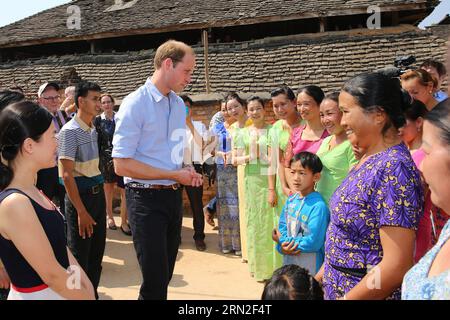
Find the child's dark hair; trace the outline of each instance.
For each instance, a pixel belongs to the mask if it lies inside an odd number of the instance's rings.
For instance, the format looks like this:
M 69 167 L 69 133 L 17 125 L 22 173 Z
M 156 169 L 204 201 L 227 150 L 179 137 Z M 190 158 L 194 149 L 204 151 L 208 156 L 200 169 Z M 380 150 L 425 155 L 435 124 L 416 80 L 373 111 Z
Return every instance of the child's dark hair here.
M 74 99 L 77 109 L 79 108 L 79 104 L 78 99 L 80 97 L 84 97 L 84 98 L 88 96 L 89 91 L 102 92 L 101 87 L 97 84 L 92 82 L 86 81 L 81 81 L 76 87 L 75 92 Z
M 298 161 L 300 161 L 302 165 L 303 168 L 307 168 L 311 170 L 314 174 L 319 173 L 322 171 L 323 167 L 322 161 L 320 159 L 317 155 L 309 152 L 301 152 L 293 156 L 290 162 L 290 167 L 294 163 Z
M 323 300 L 323 292 L 318 282 L 311 276 L 307 270 L 297 265 L 285 265 L 274 272 L 270 280 L 266 282 L 261 300 Z
M 0 114 L 0 154 L 1 158 L 0 165 L 0 190 L 5 189 L 12 181 L 14 174 L 9 162 L 15 160 L 21 149 L 24 142 L 28 137 L 35 141 L 39 141 L 41 137 L 49 128 L 53 119 L 52 115 L 44 108 L 30 101 L 23 101 L 7 106 Z M 4 160 L 8 162 L 7 164 L 3 162 Z

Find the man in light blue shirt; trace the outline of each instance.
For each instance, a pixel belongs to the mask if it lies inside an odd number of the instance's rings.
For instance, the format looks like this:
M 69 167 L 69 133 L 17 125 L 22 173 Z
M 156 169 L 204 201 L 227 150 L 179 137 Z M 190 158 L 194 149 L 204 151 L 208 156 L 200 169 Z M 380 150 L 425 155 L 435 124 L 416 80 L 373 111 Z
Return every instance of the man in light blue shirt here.
M 196 173 L 193 168 L 182 168 L 186 128 L 186 114 L 184 102 L 175 92 L 180 92 L 190 83 L 195 64 L 195 54 L 192 48 L 181 42 L 169 40 L 158 48 L 154 59 L 155 71 L 152 77 L 142 86 L 125 98 L 116 116 L 116 129 L 113 140 L 113 153 L 115 170 L 118 175 L 123 176 L 126 187 L 126 198 L 130 224 L 135 248 L 143 277 L 139 299 L 144 300 L 167 300 L 167 288 L 172 277 L 180 240 L 182 217 L 182 199 L 181 184 L 196 187 L 202 185 L 202 176 Z
M 420 67 L 420 69 L 423 69 L 429 73 L 437 80 L 437 84 L 436 91 L 434 94 L 434 98 L 439 102 L 441 102 L 447 99 L 448 98 L 448 94 L 441 90 L 440 89 L 446 77 L 447 73 L 447 72 L 446 68 L 444 64 L 438 61 L 430 59 L 424 61 Z

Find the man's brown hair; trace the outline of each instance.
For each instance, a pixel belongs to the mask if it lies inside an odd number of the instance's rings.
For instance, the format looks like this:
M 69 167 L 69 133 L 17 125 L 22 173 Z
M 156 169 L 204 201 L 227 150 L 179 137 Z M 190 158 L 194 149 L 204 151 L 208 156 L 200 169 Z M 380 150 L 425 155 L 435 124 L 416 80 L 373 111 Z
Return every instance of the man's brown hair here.
M 163 44 L 157 49 L 154 60 L 154 64 L 155 70 L 160 69 L 164 60 L 170 58 L 173 62 L 174 67 L 180 62 L 181 62 L 186 54 L 190 54 L 195 55 L 194 51 L 191 47 L 186 44 L 182 42 L 173 40 L 169 40 Z

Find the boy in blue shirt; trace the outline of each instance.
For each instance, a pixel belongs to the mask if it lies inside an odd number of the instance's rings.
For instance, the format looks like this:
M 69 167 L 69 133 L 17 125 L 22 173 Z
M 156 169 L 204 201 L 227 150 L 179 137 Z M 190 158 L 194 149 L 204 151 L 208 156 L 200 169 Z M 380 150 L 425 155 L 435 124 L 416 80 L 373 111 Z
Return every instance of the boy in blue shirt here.
M 301 152 L 293 157 L 291 161 L 290 166 L 293 176 L 293 183 L 294 193 L 289 196 L 282 211 L 279 222 L 278 230 L 274 229 L 273 239 L 277 244 L 277 249 L 283 256 L 283 265 L 294 264 L 298 265 L 306 269 L 312 274 L 316 274 L 322 265 L 324 258 L 324 245 L 326 232 L 329 221 L 329 210 L 327 205 L 319 193 L 315 191 L 315 185 L 319 180 L 323 166 L 318 156 L 309 152 Z

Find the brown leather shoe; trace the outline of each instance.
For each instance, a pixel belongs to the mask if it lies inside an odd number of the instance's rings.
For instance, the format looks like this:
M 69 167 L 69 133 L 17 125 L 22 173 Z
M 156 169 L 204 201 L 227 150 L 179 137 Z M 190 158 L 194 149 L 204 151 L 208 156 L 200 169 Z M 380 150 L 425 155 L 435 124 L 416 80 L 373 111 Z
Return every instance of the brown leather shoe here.
M 204 241 L 205 240 L 195 240 L 195 245 L 197 250 L 200 251 L 205 251 L 206 249 L 206 245 Z

